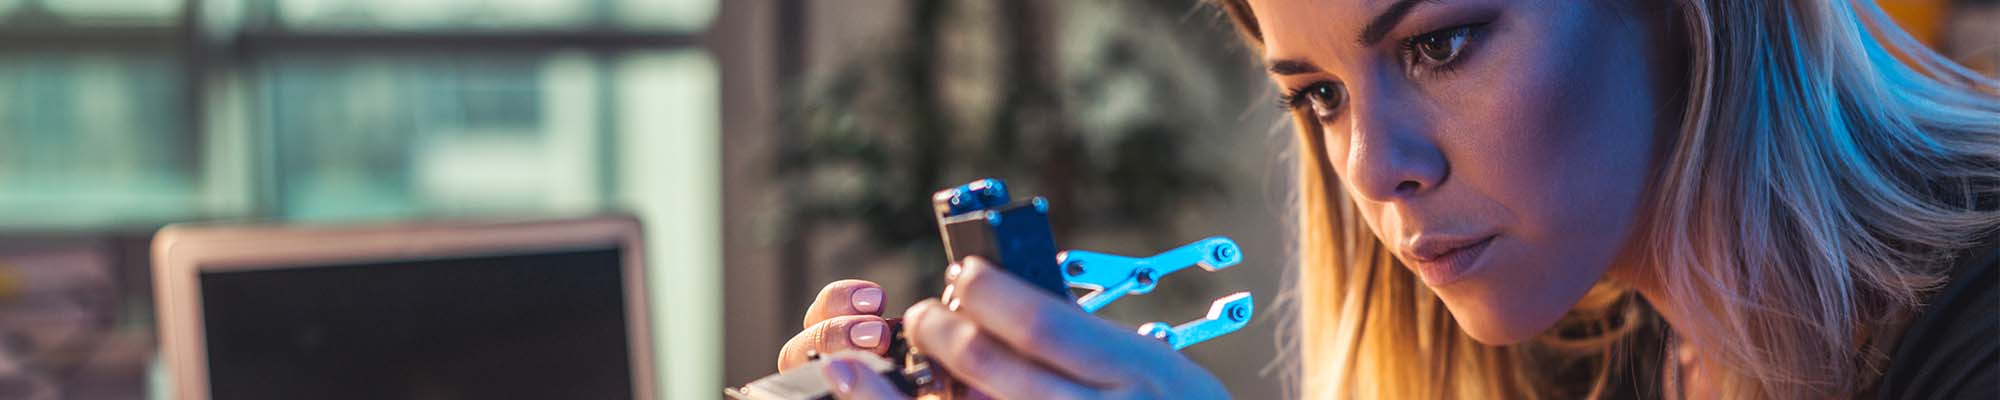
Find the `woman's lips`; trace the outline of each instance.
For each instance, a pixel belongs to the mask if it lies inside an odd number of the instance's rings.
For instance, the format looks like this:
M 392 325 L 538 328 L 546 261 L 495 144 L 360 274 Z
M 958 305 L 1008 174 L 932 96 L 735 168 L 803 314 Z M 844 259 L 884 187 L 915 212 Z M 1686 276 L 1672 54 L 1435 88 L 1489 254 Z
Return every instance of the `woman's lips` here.
M 1426 284 L 1433 287 L 1448 285 L 1465 277 L 1475 270 L 1483 252 L 1498 235 L 1489 235 L 1470 239 L 1428 238 L 1417 238 L 1408 249 L 1406 258 L 1410 265 Z

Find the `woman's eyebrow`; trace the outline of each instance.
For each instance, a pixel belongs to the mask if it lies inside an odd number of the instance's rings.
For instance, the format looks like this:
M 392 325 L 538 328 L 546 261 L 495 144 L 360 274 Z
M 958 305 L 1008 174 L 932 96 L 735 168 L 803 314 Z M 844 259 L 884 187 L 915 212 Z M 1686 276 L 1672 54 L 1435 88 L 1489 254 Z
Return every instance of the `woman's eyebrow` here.
M 1296 75 L 1320 72 L 1320 68 L 1308 61 L 1292 59 L 1271 60 L 1267 69 L 1270 73 L 1283 76 L 1288 75 Z
M 1364 46 L 1372 46 L 1379 41 L 1400 22 L 1417 5 L 1432 0 L 1400 0 L 1375 17 L 1365 26 L 1357 40 Z
M 1393 30 L 1417 5 L 1437 0 L 1399 0 L 1391 5 L 1367 23 L 1357 39 L 1364 46 L 1372 46 Z M 1270 60 L 1267 70 L 1271 73 L 1282 76 L 1314 73 L 1322 70 L 1308 61 L 1291 59 Z

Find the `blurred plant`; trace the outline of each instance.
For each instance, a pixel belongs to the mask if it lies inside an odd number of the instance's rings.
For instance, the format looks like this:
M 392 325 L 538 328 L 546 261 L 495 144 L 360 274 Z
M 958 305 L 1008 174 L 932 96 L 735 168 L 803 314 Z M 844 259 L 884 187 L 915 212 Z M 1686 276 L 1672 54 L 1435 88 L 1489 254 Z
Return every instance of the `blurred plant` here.
M 792 195 L 787 266 L 804 269 L 806 233 L 814 223 L 856 223 L 866 227 L 868 247 L 850 250 L 841 260 L 879 251 L 901 251 L 927 267 L 943 258 L 928 200 L 932 191 L 981 177 L 1002 177 L 1015 188 L 1016 197 L 1040 193 L 1053 203 L 1052 220 L 1059 242 L 1083 230 L 1134 232 L 1151 247 L 1190 239 L 1175 230 L 1174 213 L 1193 202 L 1214 198 L 1223 192 L 1225 181 L 1206 167 L 1214 163 L 1191 143 L 1218 104 L 1242 106 L 1244 99 L 1227 96 L 1215 86 L 1216 61 L 1239 56 L 1202 53 L 1225 48 L 1208 25 L 1187 29 L 1186 19 L 1173 16 L 1195 8 L 1194 2 L 910 1 L 906 31 L 875 52 L 856 54 L 804 86 L 797 103 L 787 104 L 785 126 L 798 140 L 783 145 L 776 169 Z

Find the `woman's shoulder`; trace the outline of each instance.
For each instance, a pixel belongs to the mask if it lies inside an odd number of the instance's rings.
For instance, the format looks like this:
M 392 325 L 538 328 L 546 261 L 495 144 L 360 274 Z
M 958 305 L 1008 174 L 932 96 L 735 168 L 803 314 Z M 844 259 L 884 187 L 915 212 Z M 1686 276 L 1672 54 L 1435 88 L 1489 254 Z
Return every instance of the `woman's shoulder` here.
M 2000 398 L 2000 288 L 2000 242 L 1990 237 L 1976 249 L 1962 254 L 1955 263 L 1945 286 L 1930 296 L 1923 308 L 1898 339 L 1889 366 L 1876 389 L 1880 399 Z

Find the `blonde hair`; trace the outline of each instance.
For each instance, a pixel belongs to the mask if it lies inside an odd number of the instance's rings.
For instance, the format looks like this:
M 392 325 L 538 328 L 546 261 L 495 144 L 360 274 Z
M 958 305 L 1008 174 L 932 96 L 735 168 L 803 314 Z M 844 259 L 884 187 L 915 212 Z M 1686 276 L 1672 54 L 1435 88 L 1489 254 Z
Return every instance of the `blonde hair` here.
M 1862 0 L 1676 0 L 1672 9 L 1687 57 L 1680 130 L 1667 141 L 1639 235 L 1645 272 L 1673 302 L 1671 314 L 1688 316 L 1673 331 L 1721 370 L 1706 374 L 1728 398 L 1820 398 L 1857 395 L 1878 375 L 1888 354 L 1866 343 L 1919 306 L 1925 292 L 1943 282 L 1949 258 L 1995 232 L 2000 215 L 2000 83 L 1952 63 L 1899 30 L 1875 4 Z M 1358 210 L 1337 183 L 1314 119 L 1296 113 L 1298 257 L 1288 342 L 1297 351 L 1300 383 L 1307 398 L 1524 398 L 1596 396 L 1605 392 L 1617 365 L 1667 366 L 1660 346 L 1643 338 L 1662 335 L 1656 313 L 1616 281 L 1601 281 L 1549 334 L 1528 343 L 1500 347 L 1480 344 L 1459 330 L 1440 300 L 1398 263 L 1362 222 Z M 1252 11 L 1244 0 L 1215 0 L 1254 48 L 1263 38 Z M 1555 371 L 1589 369 L 1585 392 L 1561 392 L 1580 384 Z M 1676 385 L 1652 383 L 1652 389 L 1673 397 Z

